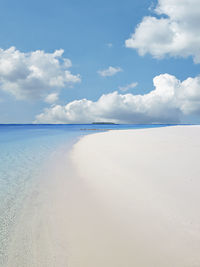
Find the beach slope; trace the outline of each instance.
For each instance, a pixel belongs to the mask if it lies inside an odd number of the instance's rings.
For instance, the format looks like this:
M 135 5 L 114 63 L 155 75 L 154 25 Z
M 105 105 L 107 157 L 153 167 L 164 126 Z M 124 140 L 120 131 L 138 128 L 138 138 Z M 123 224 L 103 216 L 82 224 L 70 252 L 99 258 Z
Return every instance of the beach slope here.
M 87 197 L 76 202 L 79 208 L 75 211 L 82 210 L 78 217 L 74 215 L 78 220 L 70 230 L 69 240 L 71 247 L 71 266 L 107 266 L 112 267 L 116 266 L 161 267 L 187 267 L 200 266 L 200 214 L 199 210 L 200 196 L 200 166 L 199 162 L 200 150 L 200 126 L 173 126 L 148 129 L 113 131 L 85 136 L 75 145 L 71 155 L 71 159 L 80 182 L 87 190 Z

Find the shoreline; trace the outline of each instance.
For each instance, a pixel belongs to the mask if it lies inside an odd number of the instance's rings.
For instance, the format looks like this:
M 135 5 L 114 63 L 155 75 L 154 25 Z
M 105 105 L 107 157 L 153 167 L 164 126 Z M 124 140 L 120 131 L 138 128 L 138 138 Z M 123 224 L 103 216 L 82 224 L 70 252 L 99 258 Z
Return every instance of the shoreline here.
M 200 246 L 200 217 L 197 206 L 200 200 L 199 192 L 200 182 L 198 178 L 200 171 L 198 160 L 200 152 L 200 126 L 174 126 L 170 127 L 111 131 L 86 135 L 79 139 L 68 153 L 64 147 L 58 150 L 48 163 L 43 173 L 43 178 L 39 181 L 29 198 L 13 235 L 9 250 L 8 263 L 5 267 L 41 267 L 45 266 L 52 267 L 95 267 L 117 267 L 131 266 L 146 267 L 196 267 L 200 265 L 200 258 L 199 254 Z

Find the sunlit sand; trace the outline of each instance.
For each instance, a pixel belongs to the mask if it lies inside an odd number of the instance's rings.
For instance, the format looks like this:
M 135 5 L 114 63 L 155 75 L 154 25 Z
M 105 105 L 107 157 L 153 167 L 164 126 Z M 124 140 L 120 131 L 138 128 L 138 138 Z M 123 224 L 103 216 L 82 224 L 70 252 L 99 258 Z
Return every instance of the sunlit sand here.
M 22 214 L 15 229 L 9 250 L 7 267 L 38 266 L 103 267 L 187 267 L 200 266 L 200 215 L 198 206 L 200 202 L 200 166 L 199 162 L 200 148 L 200 126 L 179 126 L 152 129 L 113 131 L 85 136 L 74 146 L 70 154 L 66 153 L 65 149 L 58 151 L 44 171 L 43 178 L 36 186 L 23 209 Z

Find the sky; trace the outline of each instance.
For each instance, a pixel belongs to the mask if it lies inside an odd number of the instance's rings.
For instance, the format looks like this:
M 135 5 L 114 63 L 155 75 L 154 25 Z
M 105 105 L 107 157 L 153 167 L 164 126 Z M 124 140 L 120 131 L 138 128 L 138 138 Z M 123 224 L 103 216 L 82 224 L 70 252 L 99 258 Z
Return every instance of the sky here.
M 199 0 L 126 0 L 122 1 L 106 0 L 97 1 L 93 0 L 54 0 L 27 1 L 0 0 L 1 6 L 0 16 L 0 123 L 90 123 L 94 121 L 106 121 L 120 123 L 200 123 L 200 9 Z

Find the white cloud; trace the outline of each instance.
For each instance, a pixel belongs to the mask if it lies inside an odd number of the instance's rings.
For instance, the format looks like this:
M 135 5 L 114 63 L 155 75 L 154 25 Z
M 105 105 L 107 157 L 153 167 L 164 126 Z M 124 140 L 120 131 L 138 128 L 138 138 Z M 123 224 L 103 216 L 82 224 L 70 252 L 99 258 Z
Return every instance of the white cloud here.
M 38 115 L 35 122 L 40 123 L 90 123 L 94 121 L 112 121 L 118 123 L 174 123 L 179 122 L 182 116 L 190 114 L 196 114 L 200 113 L 200 77 L 189 78 L 182 82 L 174 76 L 167 74 L 162 74 L 154 78 L 153 81 L 155 89 L 145 95 L 121 94 L 114 92 L 109 94 L 103 95 L 95 102 L 86 99 L 76 100 L 64 106 L 57 105 L 44 110 L 44 112 Z
M 112 76 L 113 76 L 119 72 L 122 72 L 122 69 L 119 67 L 115 67 L 109 66 L 108 69 L 98 71 L 98 74 L 103 77 Z
M 199 0 L 158 0 L 157 6 L 154 10 L 157 16 L 148 16 L 144 17 L 141 23 L 137 27 L 132 35 L 125 43 L 126 47 L 137 49 L 140 55 L 144 55 L 149 52 L 154 58 L 161 58 L 165 56 L 184 57 L 192 56 L 195 63 L 200 63 L 200 45 L 199 47 L 200 39 L 200 5 Z
M 50 94 L 45 97 L 45 102 L 50 103 L 50 104 L 55 103 L 58 99 L 58 93 L 52 93 Z
M 134 88 L 139 84 L 136 82 L 134 82 L 125 86 L 119 86 L 119 90 L 124 91 L 124 92 L 129 90 L 130 89 Z
M 52 53 L 46 53 L 42 50 L 38 50 L 33 52 L 25 53 L 21 52 L 14 47 L 12 47 L 6 50 L 0 49 L 0 89 L 13 95 L 18 99 L 43 99 L 53 90 L 60 90 L 60 89 L 71 85 L 75 83 L 80 82 L 80 76 L 72 74 L 69 69 L 72 65 L 70 60 L 63 57 L 64 49 L 57 50 Z

